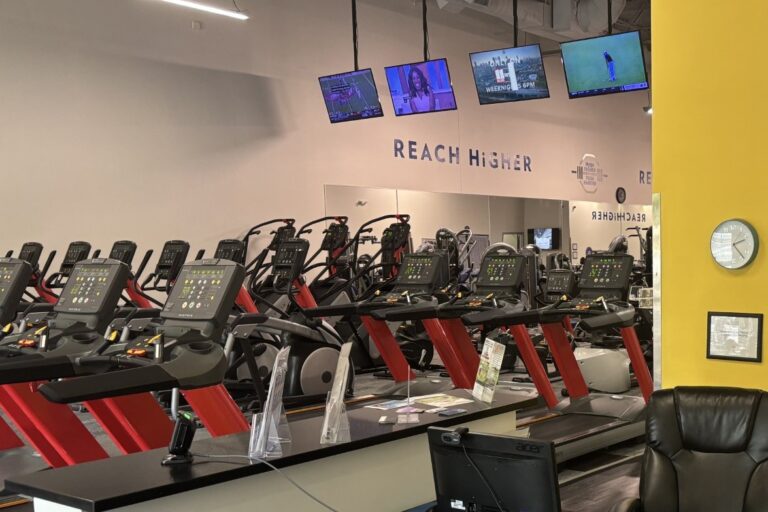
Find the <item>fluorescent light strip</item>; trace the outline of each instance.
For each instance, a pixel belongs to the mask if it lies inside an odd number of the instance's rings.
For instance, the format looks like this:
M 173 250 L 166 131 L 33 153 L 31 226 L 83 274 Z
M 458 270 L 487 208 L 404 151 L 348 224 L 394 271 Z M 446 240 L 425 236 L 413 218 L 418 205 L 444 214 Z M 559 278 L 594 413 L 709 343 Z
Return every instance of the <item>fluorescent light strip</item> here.
M 248 16 L 240 12 L 233 11 L 219 8 L 188 0 L 161 0 L 165 2 L 210 13 L 229 17 L 241 20 L 249 20 Z

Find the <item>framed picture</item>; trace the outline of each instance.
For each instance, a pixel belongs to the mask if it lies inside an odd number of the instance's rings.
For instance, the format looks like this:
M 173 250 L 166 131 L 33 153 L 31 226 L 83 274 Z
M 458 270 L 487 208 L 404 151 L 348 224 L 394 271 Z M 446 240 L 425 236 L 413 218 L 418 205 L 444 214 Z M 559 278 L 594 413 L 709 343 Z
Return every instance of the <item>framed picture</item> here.
M 762 362 L 762 335 L 763 315 L 747 313 L 708 312 L 707 359 L 718 359 L 753 362 Z

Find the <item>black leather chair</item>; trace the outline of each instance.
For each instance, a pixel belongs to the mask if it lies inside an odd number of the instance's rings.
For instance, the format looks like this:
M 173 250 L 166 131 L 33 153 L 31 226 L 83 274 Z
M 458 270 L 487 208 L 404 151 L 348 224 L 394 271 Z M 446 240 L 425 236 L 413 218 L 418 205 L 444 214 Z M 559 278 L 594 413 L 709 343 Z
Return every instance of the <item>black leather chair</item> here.
M 640 487 L 640 499 L 627 500 L 614 507 L 613 512 L 768 512 L 768 394 L 758 390 L 730 388 L 679 387 L 655 392 L 649 404 L 647 419 L 647 446 L 643 462 Z

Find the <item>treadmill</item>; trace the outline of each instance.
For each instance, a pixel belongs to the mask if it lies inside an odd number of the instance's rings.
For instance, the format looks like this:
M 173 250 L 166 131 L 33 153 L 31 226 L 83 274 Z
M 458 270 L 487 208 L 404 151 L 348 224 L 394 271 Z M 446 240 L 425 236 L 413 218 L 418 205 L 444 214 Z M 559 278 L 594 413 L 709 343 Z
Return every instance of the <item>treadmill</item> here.
M 462 318 L 467 325 L 482 325 L 486 329 L 502 328 L 512 325 L 536 323 L 540 325 L 553 357 L 563 378 L 569 397 L 551 409 L 551 414 L 530 422 L 530 435 L 534 438 L 554 441 L 560 462 L 644 435 L 645 430 L 645 405 L 653 390 L 652 380 L 634 329 L 635 309 L 626 301 L 632 269 L 633 256 L 612 254 L 594 254 L 587 257 L 579 281 L 580 294 L 571 300 L 565 297 L 544 308 L 518 313 L 507 313 L 503 311 L 487 311 L 467 314 Z M 573 353 L 567 335 L 567 325 L 572 317 L 580 318 L 580 328 L 593 333 L 616 329 L 620 331 L 643 396 L 614 395 L 590 393 Z M 548 382 L 536 381 L 538 390 L 552 386 Z
M 51 466 L 58 467 L 106 457 L 108 455 L 69 407 L 49 403 L 37 391 L 37 381 L 69 377 L 77 374 L 74 363 L 78 356 L 112 343 L 116 337 L 105 338 L 102 334 L 115 313 L 115 308 L 130 273 L 124 263 L 110 259 L 83 260 L 75 265 L 65 286 L 44 327 L 31 327 L 24 332 L 6 337 L 0 344 L 0 356 L 5 358 L 0 365 L 0 406 L 24 434 L 27 439 Z M 130 453 L 166 445 L 173 427 L 168 418 L 151 394 L 138 394 L 116 400 L 86 402 L 86 407 L 123 453 Z M 131 421 L 128 412 L 142 410 L 141 421 Z
M 451 338 L 458 351 L 452 354 L 439 353 L 450 376 L 457 372 L 456 367 L 465 374 L 466 382 L 457 386 L 470 389 L 474 384 L 480 357 L 461 320 L 462 315 L 475 311 L 503 311 L 509 313 L 517 313 L 525 310 L 521 297 L 526 259 L 510 246 L 503 243 L 498 243 L 491 246 L 484 252 L 474 292 L 466 294 L 459 291 L 450 301 L 441 303 L 433 302 L 406 305 L 396 308 L 372 311 L 372 317 L 388 321 L 406 321 L 437 322 L 447 336 Z M 524 328 L 515 330 L 516 339 L 526 337 L 529 343 L 509 344 L 504 356 L 514 360 L 518 354 L 526 366 L 534 371 L 539 367 L 528 363 L 530 358 L 541 358 Z M 505 340 L 509 341 L 510 336 L 503 336 Z M 538 377 L 546 379 L 546 374 Z
M 84 377 L 47 383 L 39 388 L 39 392 L 54 403 L 67 403 L 120 396 L 143 392 L 172 389 L 192 390 L 216 385 L 222 383 L 227 366 L 223 348 L 219 342 L 236 296 L 245 276 L 244 266 L 227 260 L 200 260 L 185 264 L 160 316 L 164 321 L 154 336 L 142 336 L 127 343 L 114 346 L 104 345 L 71 361 L 73 373 Z

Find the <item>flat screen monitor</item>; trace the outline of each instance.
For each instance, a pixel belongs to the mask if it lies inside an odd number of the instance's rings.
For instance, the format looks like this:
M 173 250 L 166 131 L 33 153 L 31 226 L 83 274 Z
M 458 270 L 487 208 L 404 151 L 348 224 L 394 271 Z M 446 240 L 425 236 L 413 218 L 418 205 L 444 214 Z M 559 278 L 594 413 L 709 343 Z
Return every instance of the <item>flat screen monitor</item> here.
M 369 67 L 367 69 L 320 77 L 319 82 L 331 124 L 370 118 L 382 117 L 383 113 L 372 71 Z
M 570 98 L 576 98 L 599 95 L 648 89 L 649 86 L 639 31 L 635 31 L 607 36 L 561 43 L 562 58 Z
M 553 442 L 468 432 L 459 437 L 450 429 L 432 427 L 427 430 L 437 499 L 436 512 L 448 512 L 478 510 L 526 511 L 559 512 L 561 508 Z
M 528 230 L 528 243 L 536 245 L 541 250 L 560 250 L 560 228 L 533 228 Z
M 455 110 L 457 107 L 446 59 L 438 59 L 422 62 L 399 65 L 385 68 L 386 75 L 395 113 L 398 116 L 450 110 Z
M 480 105 L 538 99 L 549 97 L 549 91 L 539 44 L 526 46 L 471 53 L 470 59 Z

